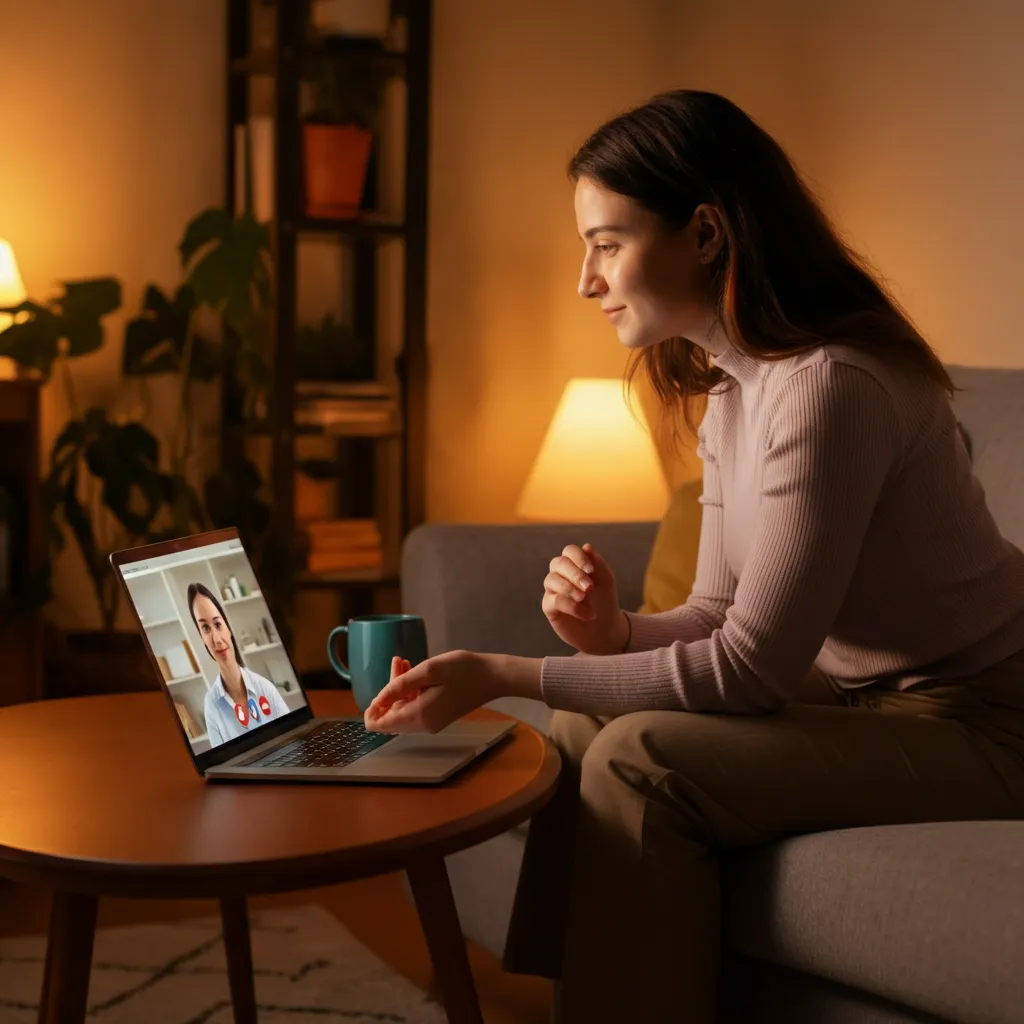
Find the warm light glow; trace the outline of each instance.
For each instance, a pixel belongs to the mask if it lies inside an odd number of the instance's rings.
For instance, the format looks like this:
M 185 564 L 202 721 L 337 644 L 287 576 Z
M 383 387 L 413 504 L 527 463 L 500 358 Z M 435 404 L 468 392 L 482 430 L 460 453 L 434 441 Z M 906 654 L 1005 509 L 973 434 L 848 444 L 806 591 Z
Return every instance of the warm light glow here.
M 621 379 L 572 379 L 565 388 L 515 511 L 521 518 L 573 522 L 661 520 L 669 500 L 668 486 L 642 410 L 637 404 L 634 417 L 624 398 Z
M 18 305 L 26 300 L 27 296 L 12 248 L 6 240 L 0 238 L 0 309 Z M 0 357 L 0 379 L 11 379 L 17 376 L 17 364 L 9 357 Z M 14 315 L 0 312 L 0 332 L 5 330 L 14 322 Z
M 14 254 L 13 250 L 7 241 L 0 239 L 0 308 L 16 306 L 25 301 L 27 297 Z M 14 321 L 11 314 L 0 313 L 0 331 L 4 330 Z

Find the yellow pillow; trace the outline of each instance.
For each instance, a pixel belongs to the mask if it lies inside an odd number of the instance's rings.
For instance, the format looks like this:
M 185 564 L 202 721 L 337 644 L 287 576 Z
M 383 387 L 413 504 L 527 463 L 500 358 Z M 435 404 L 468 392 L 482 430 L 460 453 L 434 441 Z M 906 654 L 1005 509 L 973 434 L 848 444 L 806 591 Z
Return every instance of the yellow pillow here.
M 691 592 L 695 577 L 701 525 L 702 506 L 697 502 L 703 488 L 702 480 L 698 478 L 683 485 L 673 494 L 669 507 L 658 529 L 645 575 L 643 590 L 643 603 L 639 610 L 640 614 L 650 614 L 672 609 L 684 603 Z

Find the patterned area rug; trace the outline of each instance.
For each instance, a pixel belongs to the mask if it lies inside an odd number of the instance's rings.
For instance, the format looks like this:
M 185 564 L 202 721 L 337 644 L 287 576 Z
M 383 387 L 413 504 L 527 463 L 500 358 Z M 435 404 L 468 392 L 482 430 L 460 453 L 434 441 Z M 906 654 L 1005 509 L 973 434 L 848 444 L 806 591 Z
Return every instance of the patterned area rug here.
M 389 968 L 363 946 L 328 911 L 316 904 L 250 913 L 256 990 L 260 1024 L 337 1024 L 444 1024 L 443 1010 L 406 979 Z M 87 1020 L 99 1024 L 227 1024 L 233 1022 L 220 921 L 215 917 L 97 930 Z M 43 937 L 0 939 L 0 1023 L 5 1024 L 35 1024 L 46 948 Z

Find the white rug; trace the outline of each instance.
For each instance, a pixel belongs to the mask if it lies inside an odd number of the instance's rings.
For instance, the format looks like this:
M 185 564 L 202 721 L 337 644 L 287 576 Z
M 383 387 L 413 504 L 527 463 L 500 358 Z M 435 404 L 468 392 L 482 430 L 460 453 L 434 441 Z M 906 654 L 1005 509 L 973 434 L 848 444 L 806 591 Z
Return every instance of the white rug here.
M 256 993 L 260 1024 L 338 1024 L 444 1024 L 444 1011 L 409 981 L 393 971 L 356 940 L 328 911 L 316 904 L 252 912 L 250 916 Z M 218 917 L 100 929 L 96 932 L 87 1021 L 109 1024 L 233 1024 L 220 919 Z M 5 1024 L 35 1024 L 45 955 L 45 938 L 38 937 L 0 939 L 0 1023 Z

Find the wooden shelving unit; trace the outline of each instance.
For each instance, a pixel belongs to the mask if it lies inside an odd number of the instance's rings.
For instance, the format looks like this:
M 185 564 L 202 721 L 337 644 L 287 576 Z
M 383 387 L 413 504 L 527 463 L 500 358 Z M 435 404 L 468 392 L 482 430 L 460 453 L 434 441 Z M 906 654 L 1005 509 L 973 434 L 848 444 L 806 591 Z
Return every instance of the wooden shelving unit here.
M 270 223 L 276 294 L 273 329 L 272 401 L 277 413 L 274 429 L 265 433 L 264 445 L 269 445 L 268 484 L 275 536 L 292 541 L 296 533 L 295 494 L 301 441 L 318 436 L 334 444 L 338 501 L 332 514 L 340 518 L 372 518 L 378 522 L 384 550 L 383 570 L 312 573 L 296 562 L 292 584 L 296 591 L 333 589 L 343 596 L 343 616 L 377 610 L 383 589 L 390 588 L 397 603 L 398 563 L 403 536 L 424 519 L 426 262 L 431 0 L 404 0 L 400 8 L 406 20 L 404 48 L 395 52 L 376 40 L 316 37 L 310 27 L 308 4 L 299 0 L 228 0 L 227 161 L 225 183 L 228 209 L 236 208 L 235 126 L 249 122 L 255 80 L 272 95 L 273 143 L 273 214 Z M 349 220 L 307 216 L 303 196 L 303 150 L 300 71 L 310 54 L 355 63 L 356 68 L 382 68 L 403 82 L 404 125 L 389 125 L 390 137 L 401 136 L 401 202 L 380 203 L 381 181 L 395 181 L 396 167 L 387 167 L 381 137 L 375 136 L 361 211 Z M 372 342 L 375 380 L 392 388 L 398 411 L 397 422 L 381 425 L 308 422 L 297 386 L 296 345 L 300 281 L 299 248 L 309 238 L 345 247 L 348 272 L 339 283 L 355 334 Z M 400 311 L 400 343 L 381 344 L 380 310 Z M 381 273 L 380 249 L 400 245 L 400 288 L 394 285 L 395 274 Z M 225 428 L 230 429 L 234 411 L 230 394 L 223 402 Z M 226 457 L 231 457 L 231 443 L 225 439 Z

